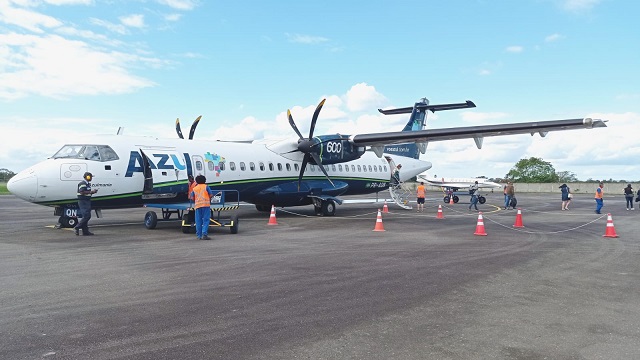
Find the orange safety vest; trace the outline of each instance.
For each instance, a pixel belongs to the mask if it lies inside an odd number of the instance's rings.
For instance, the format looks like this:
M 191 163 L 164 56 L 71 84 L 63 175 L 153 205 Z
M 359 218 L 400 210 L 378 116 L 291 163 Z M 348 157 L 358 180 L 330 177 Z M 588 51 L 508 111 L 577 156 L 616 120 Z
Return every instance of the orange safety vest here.
M 420 198 L 424 198 L 425 196 L 425 187 L 423 185 L 419 185 L 417 188 L 417 197 Z
M 596 189 L 595 196 L 595 198 L 598 199 L 602 199 L 603 197 L 603 192 L 602 188 L 598 188 L 600 189 L 600 191 L 599 193 Z
M 208 186 L 205 184 L 199 184 L 194 187 L 193 191 L 195 195 L 195 208 L 210 207 L 210 200 L 211 202 L 210 196 L 207 190 Z
M 190 194 L 194 191 L 193 190 L 197 184 L 195 181 L 191 183 L 190 183 L 188 187 L 188 198 L 191 200 L 193 200 L 193 196 Z

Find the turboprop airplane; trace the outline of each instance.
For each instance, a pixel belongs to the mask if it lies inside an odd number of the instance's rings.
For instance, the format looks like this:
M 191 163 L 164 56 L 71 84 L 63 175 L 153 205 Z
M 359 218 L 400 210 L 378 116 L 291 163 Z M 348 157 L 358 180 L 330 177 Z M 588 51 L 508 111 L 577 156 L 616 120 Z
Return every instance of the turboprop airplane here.
M 479 190 L 488 189 L 494 189 L 503 187 L 500 184 L 493 182 L 486 178 L 479 177 L 473 178 L 440 178 L 439 180 L 435 174 L 433 178 L 429 178 L 427 173 L 417 175 L 418 179 L 423 180 L 429 184 L 429 185 L 441 187 L 445 193 L 443 201 L 448 204 L 451 196 L 453 196 L 454 203 L 456 203 L 460 200 L 456 193 L 461 189 L 468 189 L 469 187 L 477 182 Z M 482 205 L 486 202 L 486 197 L 479 195 L 478 200 Z
M 188 140 L 182 138 L 178 120 L 176 126 L 180 139 L 161 139 L 153 137 L 119 135 L 101 135 L 66 144 L 50 158 L 18 173 L 7 184 L 9 191 L 24 200 L 41 205 L 55 207 L 54 215 L 60 216 L 59 223 L 67 227 L 75 225 L 76 187 L 85 171 L 93 173 L 92 187 L 100 190 L 93 197 L 92 205 L 100 217 L 102 209 L 129 208 L 142 206 L 176 208 L 188 202 L 188 175 L 205 175 L 209 186 L 214 190 L 233 190 L 226 200 L 253 203 L 259 211 L 267 211 L 273 206 L 313 205 L 316 211 L 328 216 L 335 215 L 336 205 L 342 203 L 338 196 L 375 193 L 389 189 L 391 173 L 397 162 L 403 165 L 400 180 L 405 181 L 431 168 L 432 163 L 418 159 L 426 150 L 427 142 L 471 138 L 480 146 L 483 137 L 526 133 L 546 135 L 548 131 L 604 127 L 604 121 L 590 118 L 439 129 L 423 130 L 427 112 L 476 107 L 473 102 L 433 105 L 423 98 L 411 107 L 379 111 L 385 114 L 412 113 L 404 131 L 349 135 L 314 135 L 314 128 L 324 100 L 317 107 L 312 117 L 308 138 L 301 134 L 288 110 L 289 123 L 298 137 L 274 141 L 262 140 L 247 142 L 193 140 L 193 130 Z

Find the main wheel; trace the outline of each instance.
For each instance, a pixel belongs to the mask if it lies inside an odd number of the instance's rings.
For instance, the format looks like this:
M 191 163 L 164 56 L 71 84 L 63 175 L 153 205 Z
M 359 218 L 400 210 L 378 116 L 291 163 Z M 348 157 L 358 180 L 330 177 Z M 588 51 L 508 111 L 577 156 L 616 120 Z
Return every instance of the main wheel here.
M 443 202 L 447 204 L 451 201 L 450 200 L 449 196 L 444 196 L 443 201 L 445 201 Z
M 75 227 L 78 223 L 78 219 L 76 218 L 69 217 L 65 216 L 61 216 L 58 221 L 61 225 L 61 227 L 66 228 L 71 228 Z
M 455 195 L 454 194 L 453 199 L 454 203 L 458 203 L 459 201 L 459 197 Z
M 255 206 L 258 211 L 263 212 L 270 212 L 270 210 L 271 208 L 265 205 L 257 204 Z
M 334 216 L 335 214 L 336 209 L 336 205 L 334 201 L 332 200 L 327 200 L 322 202 L 322 212 L 323 216 Z
M 480 196 L 478 197 L 478 201 L 480 204 L 484 204 L 486 202 L 486 198 L 484 196 Z
M 145 214 L 144 223 L 146 228 L 149 229 L 155 229 L 157 225 L 158 221 L 157 214 L 153 211 L 149 211 Z
M 237 215 L 233 215 L 230 217 L 230 221 L 234 224 L 230 227 L 230 233 L 233 234 L 238 234 L 239 220 Z

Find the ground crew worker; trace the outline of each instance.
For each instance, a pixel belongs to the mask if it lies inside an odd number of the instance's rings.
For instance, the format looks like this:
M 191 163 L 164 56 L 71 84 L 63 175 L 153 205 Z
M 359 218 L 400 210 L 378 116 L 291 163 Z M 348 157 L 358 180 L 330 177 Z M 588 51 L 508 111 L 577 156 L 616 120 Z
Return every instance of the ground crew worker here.
M 595 194 L 596 208 L 595 213 L 600 214 L 601 214 L 601 210 L 603 206 L 603 186 L 604 186 L 602 182 L 601 183 L 600 181 L 599 186 L 596 190 Z
M 79 183 L 77 188 L 78 208 L 78 217 L 82 218 L 74 228 L 75 235 L 78 236 L 81 228 L 84 236 L 95 235 L 88 230 L 88 222 L 91 217 L 91 196 L 97 192 L 97 189 L 91 189 L 92 174 L 89 172 L 85 172 L 83 176 L 83 180 Z
M 202 175 L 198 175 L 195 179 L 196 185 L 190 193 L 190 199 L 194 200 L 196 231 L 197 239 L 210 240 L 208 236 L 208 231 L 211 215 L 210 205 L 213 194 L 212 190 L 206 185 L 206 177 Z
M 424 210 L 424 205 L 425 201 L 426 191 L 424 184 L 424 182 L 420 182 L 420 185 L 417 186 L 416 194 L 417 196 L 417 212 L 423 212 Z
M 478 211 L 477 202 L 478 204 L 478 181 L 474 181 L 476 182 L 470 186 L 469 190 L 470 196 L 471 194 L 470 204 L 468 209 L 471 210 L 471 207 L 474 206 L 476 211 Z

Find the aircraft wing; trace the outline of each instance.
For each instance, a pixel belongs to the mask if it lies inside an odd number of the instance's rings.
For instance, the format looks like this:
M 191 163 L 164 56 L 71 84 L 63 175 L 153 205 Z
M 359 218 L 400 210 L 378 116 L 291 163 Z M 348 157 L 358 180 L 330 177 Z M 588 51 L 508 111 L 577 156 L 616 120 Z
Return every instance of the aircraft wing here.
M 553 120 L 532 122 L 477 126 L 421 130 L 417 131 L 410 131 L 364 134 L 352 135 L 349 140 L 356 146 L 378 146 L 407 143 L 420 143 L 471 138 L 475 139 L 479 149 L 481 146 L 481 141 L 484 137 L 520 134 L 531 134 L 540 133 L 541 136 L 545 136 L 547 132 L 552 131 L 606 127 L 605 120 L 585 118 L 581 119 Z

